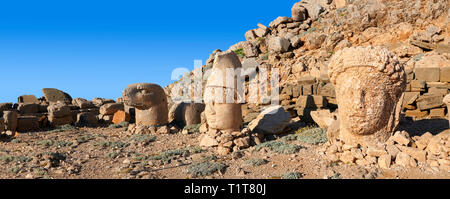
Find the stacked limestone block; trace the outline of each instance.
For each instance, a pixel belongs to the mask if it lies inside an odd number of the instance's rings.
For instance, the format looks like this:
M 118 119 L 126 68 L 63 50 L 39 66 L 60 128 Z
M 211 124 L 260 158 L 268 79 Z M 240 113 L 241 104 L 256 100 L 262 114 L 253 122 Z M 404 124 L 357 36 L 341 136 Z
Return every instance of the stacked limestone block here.
M 297 82 L 284 85 L 281 90 L 280 99 L 280 103 L 285 109 L 291 113 L 293 117 L 299 116 L 303 121 L 308 122 L 313 122 L 310 113 L 317 110 L 329 110 L 333 111 L 337 108 L 336 103 L 336 96 L 335 92 L 334 87 L 330 82 L 329 77 L 317 78 L 310 76 L 304 76 L 299 78 Z
M 408 81 L 402 107 L 406 117 L 410 117 L 415 119 L 430 118 L 445 118 L 448 111 L 443 101 L 444 96 L 450 93 L 450 59 L 446 56 L 435 53 L 431 53 L 422 56 L 418 56 L 419 61 L 415 62 L 415 64 L 408 72 Z

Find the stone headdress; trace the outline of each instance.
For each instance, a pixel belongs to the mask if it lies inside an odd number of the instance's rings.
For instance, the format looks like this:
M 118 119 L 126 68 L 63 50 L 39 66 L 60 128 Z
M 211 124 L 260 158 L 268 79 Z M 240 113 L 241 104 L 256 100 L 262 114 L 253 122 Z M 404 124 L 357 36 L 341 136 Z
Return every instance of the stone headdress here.
M 347 69 L 355 67 L 371 67 L 375 68 L 380 72 L 388 76 L 392 83 L 392 86 L 401 88 L 405 86 L 405 78 L 406 80 L 405 72 L 403 67 L 398 60 L 396 56 L 385 48 L 369 46 L 367 47 L 353 47 L 344 49 L 337 52 L 331 59 L 329 65 L 328 72 L 331 82 L 336 86 L 336 80 L 339 75 L 347 70 Z

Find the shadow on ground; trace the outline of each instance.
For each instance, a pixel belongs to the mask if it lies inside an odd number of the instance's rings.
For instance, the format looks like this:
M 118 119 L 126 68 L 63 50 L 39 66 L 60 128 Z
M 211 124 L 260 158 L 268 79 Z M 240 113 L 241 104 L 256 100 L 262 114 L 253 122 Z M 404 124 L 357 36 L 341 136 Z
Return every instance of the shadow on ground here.
M 400 124 L 399 130 L 403 130 L 408 132 L 411 136 L 419 136 L 427 132 L 429 132 L 434 135 L 438 134 L 448 129 L 449 129 L 449 121 L 445 119 L 424 119 L 422 120 L 415 120 L 417 121 L 408 120 L 402 121 Z

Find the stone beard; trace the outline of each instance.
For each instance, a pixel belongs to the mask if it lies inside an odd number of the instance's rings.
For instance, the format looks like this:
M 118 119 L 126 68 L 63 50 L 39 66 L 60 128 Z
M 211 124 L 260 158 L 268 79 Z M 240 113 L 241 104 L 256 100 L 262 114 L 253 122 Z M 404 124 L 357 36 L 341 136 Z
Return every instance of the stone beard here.
M 334 85 L 335 85 L 337 101 L 339 109 L 340 131 L 339 136 L 345 143 L 353 145 L 359 144 L 364 145 L 374 145 L 387 141 L 397 126 L 399 121 L 402 94 L 405 88 L 405 74 L 403 68 L 391 53 L 384 49 L 371 47 L 358 47 L 346 49 L 338 53 L 330 63 L 330 76 Z

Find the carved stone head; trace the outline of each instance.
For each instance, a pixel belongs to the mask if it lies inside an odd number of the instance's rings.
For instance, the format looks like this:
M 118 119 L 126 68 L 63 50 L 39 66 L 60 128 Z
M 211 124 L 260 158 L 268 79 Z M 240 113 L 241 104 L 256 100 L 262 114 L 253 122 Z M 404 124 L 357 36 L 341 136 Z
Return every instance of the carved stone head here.
M 168 104 L 166 95 L 163 89 L 159 85 L 148 83 L 139 83 L 130 85 L 123 91 L 122 96 L 125 105 L 131 106 L 136 108 L 136 123 L 140 125 L 151 125 L 155 126 L 160 125 L 166 125 L 168 122 Z
M 340 136 L 346 143 L 367 145 L 379 142 L 385 142 L 396 128 L 400 111 L 400 104 L 402 95 L 406 85 L 405 84 L 406 77 L 403 67 L 395 56 L 387 50 L 379 47 L 353 47 L 339 51 L 331 58 L 329 66 L 329 76 L 336 89 L 336 96 L 339 109 L 340 131 Z
M 124 102 L 126 105 L 134 107 L 138 109 L 145 110 L 158 105 L 162 103 L 167 103 L 167 98 L 165 93 L 163 89 L 159 85 L 148 83 L 138 83 L 136 84 L 131 84 L 124 90 L 122 94 Z

